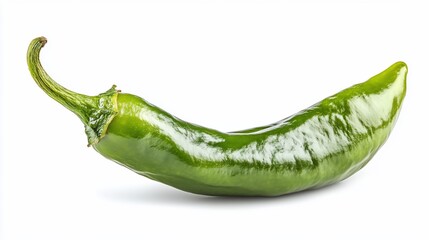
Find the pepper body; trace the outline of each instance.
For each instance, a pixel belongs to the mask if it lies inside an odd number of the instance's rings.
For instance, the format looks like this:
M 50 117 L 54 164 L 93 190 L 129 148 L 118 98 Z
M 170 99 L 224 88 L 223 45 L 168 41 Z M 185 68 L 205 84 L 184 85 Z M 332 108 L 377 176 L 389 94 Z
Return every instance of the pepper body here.
M 364 83 L 345 90 L 316 104 L 311 107 L 277 123 L 251 131 L 224 133 L 185 122 L 133 95 L 125 94 L 118 94 L 118 113 L 108 127 L 106 136 L 94 145 L 95 149 L 104 156 L 117 162 L 144 176 L 189 192 L 211 195 L 275 196 L 306 189 L 320 187 L 343 180 L 362 168 L 373 156 L 386 140 L 397 118 L 405 91 L 405 80 L 406 68 L 403 63 L 397 63 L 381 74 Z
M 89 120 L 81 118 L 86 127 L 90 144 L 102 155 L 146 177 L 192 193 L 212 195 L 265 196 L 276 196 L 312 188 L 316 188 L 338 182 L 350 176 L 366 165 L 387 139 L 397 120 L 406 90 L 406 80 L 407 68 L 404 63 L 398 62 L 369 80 L 346 89 L 292 116 L 270 125 L 242 131 L 226 133 L 196 125 L 179 119 L 139 97 L 129 94 L 118 93 L 110 90 L 103 95 L 90 98 L 96 103 L 89 107 L 84 107 L 86 112 L 91 112 Z M 32 73 L 34 78 L 42 75 Z M 93 122 L 102 122 L 94 127 Z M 93 110 L 101 107 L 103 111 Z

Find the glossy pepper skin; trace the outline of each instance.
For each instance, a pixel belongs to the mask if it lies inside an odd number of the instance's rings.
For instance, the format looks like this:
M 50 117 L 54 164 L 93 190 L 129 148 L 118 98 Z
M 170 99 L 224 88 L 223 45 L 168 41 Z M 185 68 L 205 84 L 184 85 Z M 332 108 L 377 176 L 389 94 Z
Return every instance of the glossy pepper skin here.
M 83 122 L 91 146 L 102 155 L 146 177 L 192 193 L 209 195 L 274 196 L 320 187 L 338 182 L 350 176 L 366 165 L 387 139 L 397 120 L 406 91 L 407 66 L 402 62 L 397 62 L 384 71 L 365 82 L 355 85 L 325 99 L 294 115 L 270 125 L 242 131 L 226 133 L 196 125 L 179 119 L 139 97 L 129 94 L 120 93 L 113 88 L 97 96 L 88 96 L 72 92 L 60 86 L 46 74 L 39 61 L 39 52 L 46 42 L 44 36 L 33 40 L 29 47 L 27 58 L 30 71 L 37 84 L 50 96 L 75 113 Z

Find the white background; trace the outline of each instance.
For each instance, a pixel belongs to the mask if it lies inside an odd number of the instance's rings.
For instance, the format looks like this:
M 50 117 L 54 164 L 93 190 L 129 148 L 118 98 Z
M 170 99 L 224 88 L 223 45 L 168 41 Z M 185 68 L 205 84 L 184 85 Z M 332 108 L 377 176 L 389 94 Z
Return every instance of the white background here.
M 277 239 L 360 239 L 367 238 L 428 239 L 428 205 L 429 161 L 427 153 L 429 132 L 427 116 L 429 69 L 429 20 L 428 7 L 415 1 L 264 1 L 96 1 L 34 1 L 17 0 L 0 2 L 1 149 L 0 176 L 0 239 L 248 239 L 252 238 Z M 107 90 L 114 82 L 122 91 L 138 95 L 185 120 L 225 131 L 238 130 L 277 121 L 351 85 L 364 81 L 400 59 L 409 65 L 408 90 L 399 120 L 387 143 L 364 169 L 345 181 L 323 189 L 273 198 L 227 198 L 200 196 L 186 193 L 144 178 L 104 158 L 86 146 L 86 138 L 80 120 L 46 95 L 33 81 L 26 67 L 26 50 L 31 39 L 42 35 L 48 38 L 48 43 L 42 51 L 41 58 L 47 72 L 61 84 L 75 91 L 92 95 Z

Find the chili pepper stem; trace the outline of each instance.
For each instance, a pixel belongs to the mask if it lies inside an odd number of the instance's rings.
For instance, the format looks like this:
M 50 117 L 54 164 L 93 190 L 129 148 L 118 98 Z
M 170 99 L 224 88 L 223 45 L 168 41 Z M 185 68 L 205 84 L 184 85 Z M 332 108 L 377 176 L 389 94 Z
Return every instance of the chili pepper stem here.
M 30 43 L 27 54 L 27 62 L 31 75 L 40 88 L 48 95 L 52 98 L 77 115 L 85 125 L 85 129 L 88 139 L 88 147 L 98 142 L 106 133 L 108 125 L 113 119 L 117 112 L 117 104 L 116 104 L 118 92 L 115 85 L 107 91 L 96 96 L 90 96 L 74 92 L 61 86 L 48 75 L 43 68 L 40 62 L 40 52 L 42 47 L 47 43 L 47 39 L 44 37 L 40 37 L 35 39 Z

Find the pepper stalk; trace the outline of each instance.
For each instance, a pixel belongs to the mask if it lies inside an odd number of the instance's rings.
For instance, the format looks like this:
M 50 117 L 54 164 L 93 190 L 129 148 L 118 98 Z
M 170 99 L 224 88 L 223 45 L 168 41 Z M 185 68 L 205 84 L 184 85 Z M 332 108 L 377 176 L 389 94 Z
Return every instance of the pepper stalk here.
M 40 52 L 48 40 L 44 37 L 38 37 L 30 43 L 27 54 L 27 63 L 31 74 L 33 78 L 38 85 L 45 93 L 78 116 L 85 126 L 85 131 L 88 138 L 88 146 L 92 146 L 100 141 L 106 133 L 108 126 L 117 113 L 117 97 L 119 90 L 117 90 L 115 85 L 105 92 L 95 96 L 90 96 L 74 92 L 60 85 L 51 78 L 45 71 L 40 62 Z

